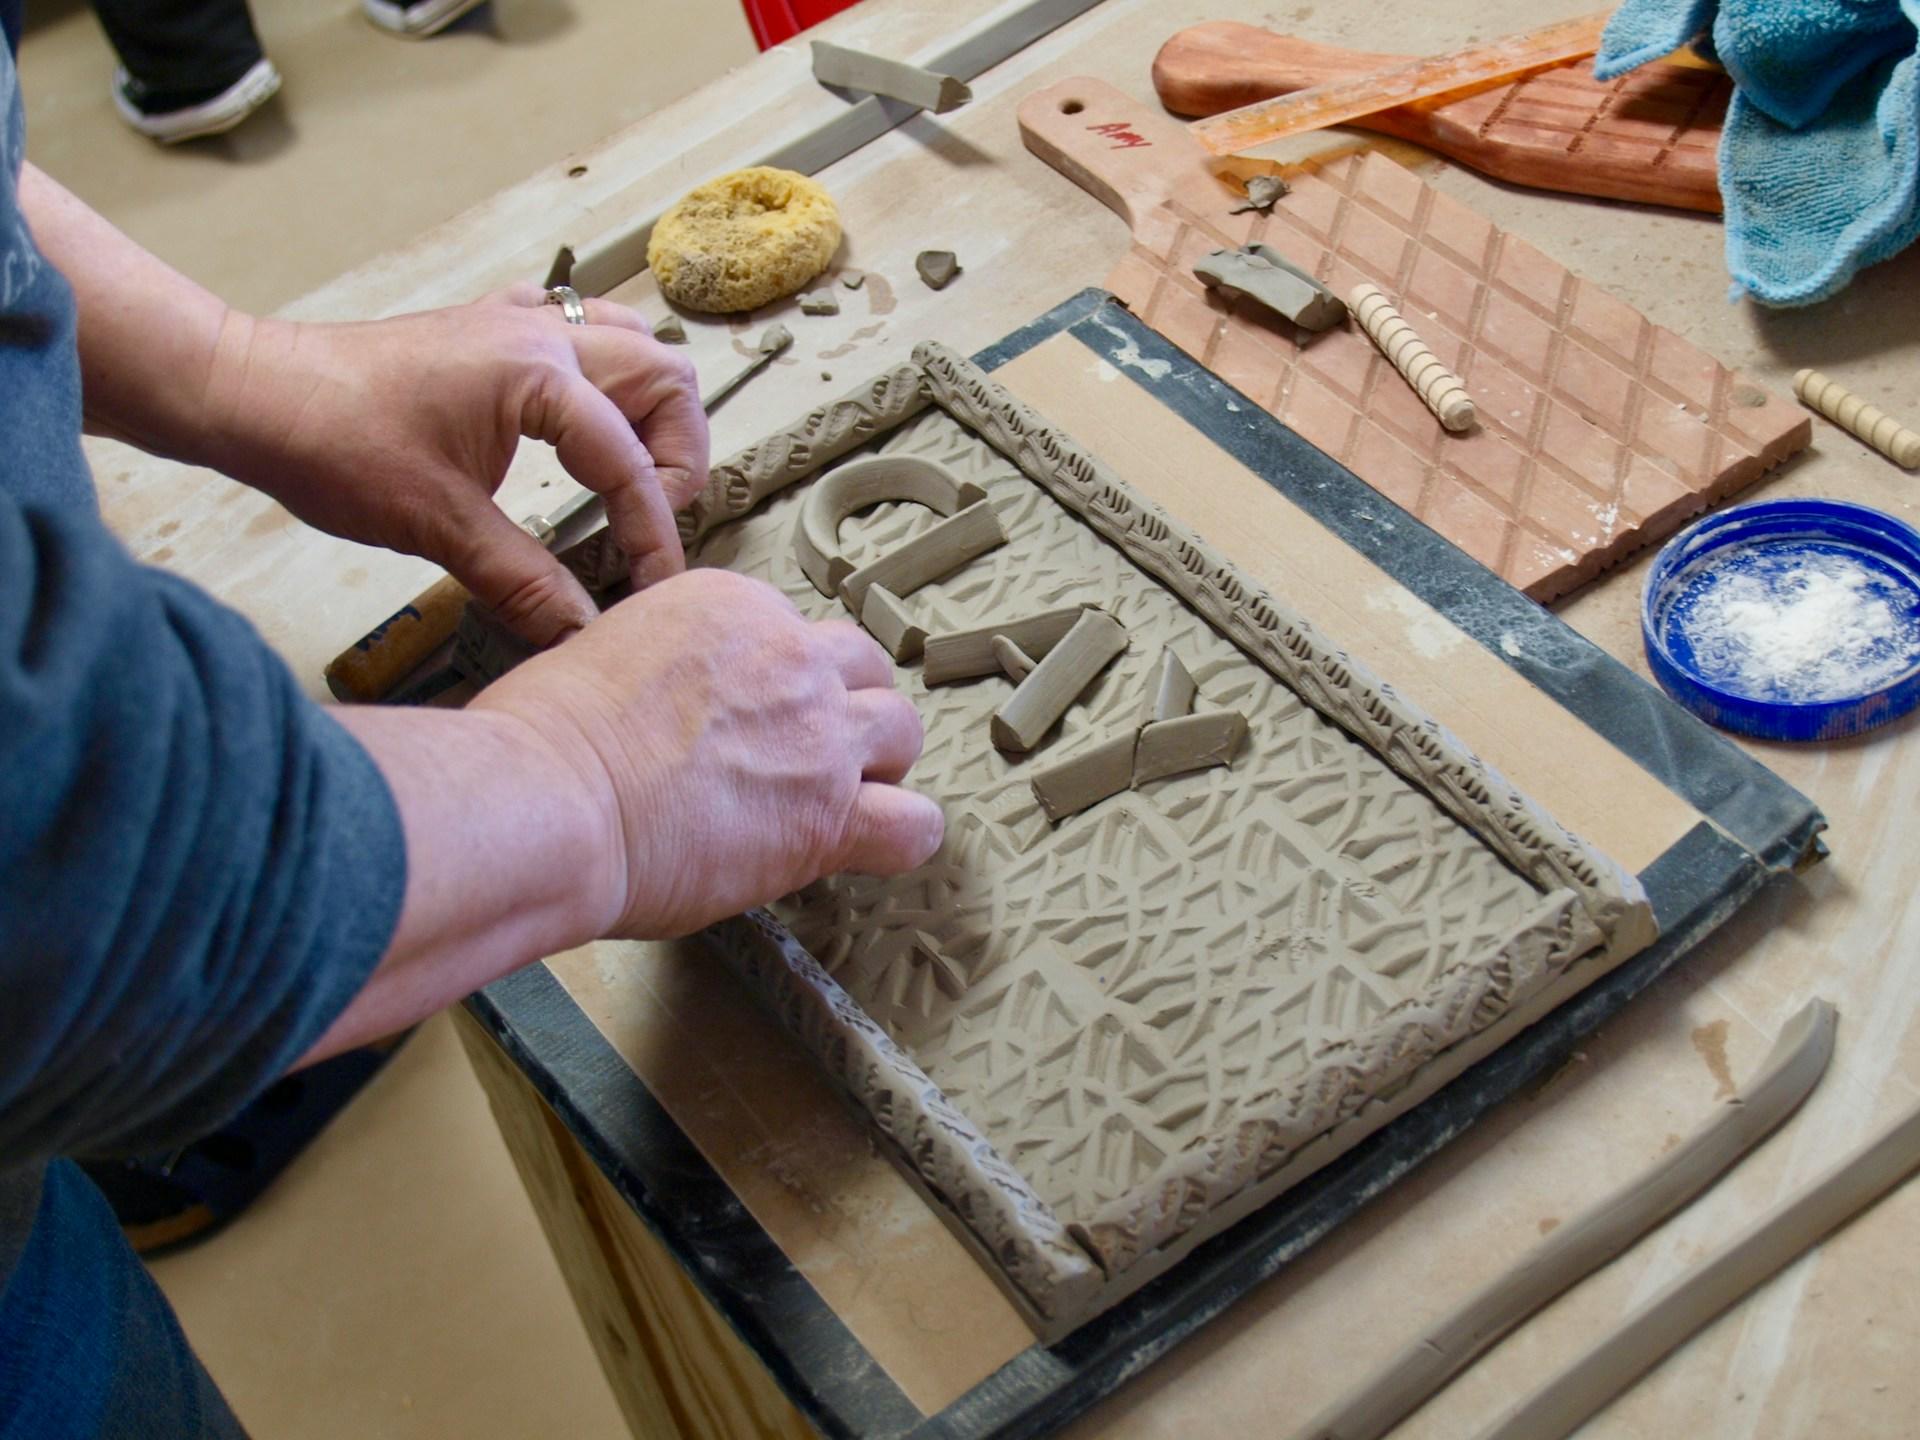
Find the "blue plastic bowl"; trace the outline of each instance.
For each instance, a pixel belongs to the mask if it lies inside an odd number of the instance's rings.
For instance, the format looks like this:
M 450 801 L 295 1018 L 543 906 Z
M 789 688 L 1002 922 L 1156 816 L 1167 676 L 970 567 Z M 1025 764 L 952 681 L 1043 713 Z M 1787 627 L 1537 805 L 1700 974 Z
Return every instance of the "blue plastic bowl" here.
M 1855 734 L 1902 716 L 1920 702 L 1920 531 L 1880 511 L 1848 503 L 1818 500 L 1783 500 L 1742 506 L 1705 518 L 1664 546 L 1648 578 L 1643 596 L 1642 631 L 1651 668 L 1662 688 L 1679 703 L 1716 726 L 1750 736 L 1787 741 L 1827 740 Z

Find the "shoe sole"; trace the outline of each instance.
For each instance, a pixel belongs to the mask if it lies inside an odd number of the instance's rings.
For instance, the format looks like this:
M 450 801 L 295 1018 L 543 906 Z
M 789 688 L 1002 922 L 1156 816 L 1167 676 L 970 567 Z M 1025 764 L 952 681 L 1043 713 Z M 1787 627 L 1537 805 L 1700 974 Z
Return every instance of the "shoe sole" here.
M 165 145 L 220 134 L 232 129 L 272 98 L 281 89 L 282 78 L 270 59 L 262 58 L 231 86 L 211 100 L 187 108 L 158 115 L 147 115 L 127 100 L 124 90 L 125 70 L 116 73 L 112 98 L 122 119 L 136 131 Z
M 437 34 L 471 11 L 484 4 L 487 0 L 428 0 L 408 6 L 395 3 L 391 0 L 362 0 L 363 13 L 377 27 L 405 38 L 422 39 Z

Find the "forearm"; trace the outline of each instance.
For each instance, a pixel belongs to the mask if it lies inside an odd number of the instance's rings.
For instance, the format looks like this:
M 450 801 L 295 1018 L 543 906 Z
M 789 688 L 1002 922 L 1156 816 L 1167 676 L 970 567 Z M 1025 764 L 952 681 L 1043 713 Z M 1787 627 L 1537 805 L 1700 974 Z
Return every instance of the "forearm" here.
M 245 350 L 244 334 L 254 322 L 135 243 L 43 172 L 27 163 L 20 179 L 20 201 L 39 248 L 67 278 L 76 295 L 86 423 L 89 432 L 121 439 L 152 452 L 197 463 L 209 463 L 217 421 L 208 411 L 217 362 L 223 346 Z
M 527 725 L 500 713 L 349 708 L 335 713 L 372 756 L 393 793 L 406 837 L 407 882 L 399 926 L 372 979 L 302 1060 L 309 1063 L 413 1024 L 526 963 L 597 938 L 614 922 L 623 888 L 623 847 L 587 781 Z

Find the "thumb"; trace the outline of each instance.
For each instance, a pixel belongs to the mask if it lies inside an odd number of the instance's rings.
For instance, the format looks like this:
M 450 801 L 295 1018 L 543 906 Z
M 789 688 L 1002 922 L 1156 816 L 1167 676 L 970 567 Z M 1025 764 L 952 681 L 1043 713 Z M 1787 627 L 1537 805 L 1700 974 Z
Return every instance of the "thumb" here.
M 890 784 L 862 782 L 835 868 L 874 877 L 902 874 L 925 863 L 937 852 L 944 837 L 944 815 L 937 803 L 924 795 Z
M 475 496 L 471 502 L 463 502 L 445 545 L 444 567 L 507 626 L 530 643 L 545 648 L 591 622 L 600 613 L 583 585 L 548 549 L 485 497 Z

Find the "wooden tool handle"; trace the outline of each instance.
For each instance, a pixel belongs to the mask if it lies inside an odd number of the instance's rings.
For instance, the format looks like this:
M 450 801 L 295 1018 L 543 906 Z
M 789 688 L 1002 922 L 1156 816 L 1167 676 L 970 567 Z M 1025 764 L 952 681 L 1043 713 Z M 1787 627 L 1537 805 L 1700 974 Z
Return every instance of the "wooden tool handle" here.
M 1077 76 L 1030 94 L 1018 108 L 1018 122 L 1027 148 L 1088 191 L 1137 229 L 1139 221 L 1181 184 L 1206 171 L 1208 158 L 1181 123 L 1154 112 L 1104 81 Z M 1222 178 L 1223 194 L 1239 193 Z
M 398 682 L 453 636 L 469 593 L 452 576 L 444 576 L 329 664 L 324 675 L 329 689 L 336 698 L 346 703 L 375 703 L 387 695 Z
M 1208 22 L 1177 32 L 1158 52 L 1151 68 L 1154 87 L 1163 104 L 1177 115 L 1210 116 L 1279 95 L 1377 72 L 1406 60 L 1406 56 L 1357 51 L 1315 43 L 1238 22 Z

